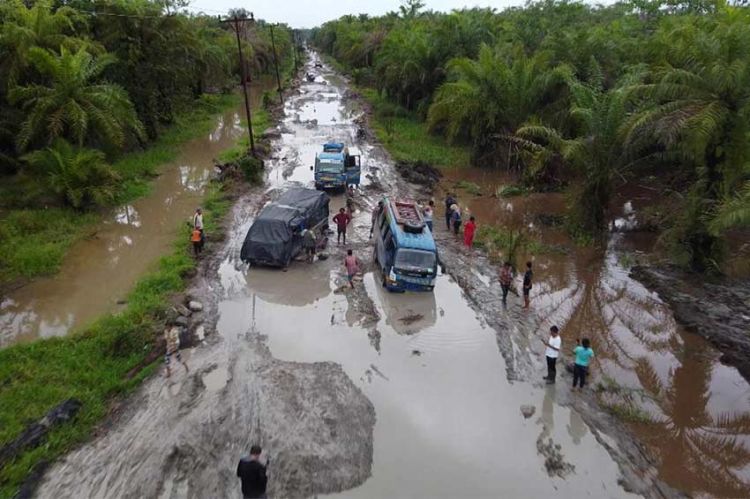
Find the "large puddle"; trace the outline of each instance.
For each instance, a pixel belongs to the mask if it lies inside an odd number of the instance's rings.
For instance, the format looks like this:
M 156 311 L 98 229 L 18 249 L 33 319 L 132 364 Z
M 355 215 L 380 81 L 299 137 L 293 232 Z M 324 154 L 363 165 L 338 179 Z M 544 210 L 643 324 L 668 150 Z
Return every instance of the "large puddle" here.
M 719 353 L 699 336 L 687 332 L 677 325 L 668 307 L 638 282 L 629 278 L 627 267 L 637 258 L 647 258 L 653 244 L 653 235 L 642 233 L 614 233 L 605 251 L 574 247 L 561 228 L 540 226 L 540 215 L 559 215 L 564 213 L 564 198 L 559 194 L 543 194 L 506 198 L 490 196 L 498 187 L 514 182 L 513 177 L 475 169 L 470 171 L 448 172 L 444 188 L 456 190 L 463 204 L 477 217 L 479 222 L 524 228 L 547 245 L 565 245 L 569 253 L 552 252 L 534 257 L 536 285 L 532 305 L 545 323 L 563 325 L 563 341 L 572 346 L 576 338 L 590 337 L 598 358 L 593 368 L 593 381 L 609 387 L 600 399 L 622 413 L 635 432 L 659 458 L 661 476 L 668 483 L 691 494 L 727 497 L 750 497 L 750 387 L 735 369 L 719 363 Z M 623 209 L 622 218 L 616 223 L 626 223 L 628 212 L 646 207 L 653 194 L 635 188 Z M 486 190 L 481 197 L 454 187 L 457 181 L 468 178 Z
M 112 211 L 96 229 L 93 237 L 76 243 L 67 255 L 59 272 L 54 276 L 38 279 L 4 297 L 0 303 L 0 348 L 16 342 L 63 335 L 105 313 L 115 311 L 135 283 L 158 258 L 169 251 L 181 223 L 188 223 L 194 211 L 199 205 L 213 169 L 213 160 L 223 150 L 233 145 L 238 137 L 246 131 L 241 122 L 244 105 L 221 115 L 210 132 L 181 146 L 179 156 L 173 161 L 159 168 L 159 177 L 152 182 L 150 194 Z M 271 78 L 258 79 L 251 89 L 254 107 L 259 105 L 263 90 L 275 88 Z
M 618 468 L 575 411 L 556 404 L 556 390 L 566 390 L 563 386 L 542 389 L 526 383 L 509 383 L 493 330 L 487 328 L 469 305 L 459 286 L 446 275 L 439 277 L 434 294 L 391 294 L 383 291 L 376 276 L 368 272 L 360 283 L 374 308 L 375 322 L 359 312 L 350 291 L 345 291 L 341 252 L 333 243 L 330 259 L 313 264 L 295 263 L 288 272 L 259 268 L 247 269 L 237 261 L 236 251 L 221 265 L 220 276 L 225 298 L 219 304 L 218 332 L 225 338 L 236 338 L 253 331 L 266 336 L 272 355 L 285 361 L 310 362 L 332 361 L 340 365 L 375 405 L 377 420 L 374 435 L 374 458 L 372 476 L 361 487 L 338 494 L 342 497 L 540 497 L 554 493 L 565 496 L 620 497 L 629 495 L 618 486 Z M 312 187 L 313 177 L 309 167 L 323 142 L 333 139 L 352 144 L 351 150 L 362 155 L 364 174 L 398 191 L 391 168 L 371 145 L 355 142 L 355 112 L 341 100 L 346 89 L 332 73 L 324 71 L 313 83 L 304 83 L 298 96 L 287 97 L 286 116 L 274 160 L 270 161 L 269 183 L 271 190 L 294 183 Z M 545 469 L 545 456 L 537 451 L 537 439 L 559 443 L 565 461 L 576 468 L 566 478 L 550 477 Z M 368 244 L 369 208 L 365 206 L 355 214 L 351 244 L 363 260 L 371 258 Z M 248 217 L 237 224 L 232 238 L 241 241 L 252 219 Z M 536 413 L 525 420 L 519 406 L 534 405 Z M 344 204 L 343 195 L 333 195 L 332 210 Z M 357 198 L 370 206 L 376 201 L 363 194 Z

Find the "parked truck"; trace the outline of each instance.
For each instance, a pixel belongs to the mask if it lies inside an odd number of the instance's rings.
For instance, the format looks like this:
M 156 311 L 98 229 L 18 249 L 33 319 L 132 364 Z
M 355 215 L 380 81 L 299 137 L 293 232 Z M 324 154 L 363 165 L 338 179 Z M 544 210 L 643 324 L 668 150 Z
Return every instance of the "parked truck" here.
M 355 186 L 360 184 L 361 171 L 360 156 L 349 154 L 348 150 L 343 143 L 336 143 L 333 142 L 324 144 L 323 148 L 323 152 L 317 154 L 314 167 L 310 168 L 314 170 L 315 188 L 319 190 L 330 189 L 345 189 L 349 186 Z

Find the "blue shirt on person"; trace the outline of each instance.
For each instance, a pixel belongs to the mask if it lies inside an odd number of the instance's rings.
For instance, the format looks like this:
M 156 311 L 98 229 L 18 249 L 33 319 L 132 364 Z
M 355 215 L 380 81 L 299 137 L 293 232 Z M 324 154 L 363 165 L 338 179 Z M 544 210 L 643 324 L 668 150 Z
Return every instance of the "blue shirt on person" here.
M 582 346 L 578 346 L 574 349 L 575 359 L 575 364 L 586 367 L 588 366 L 591 359 L 594 355 L 593 349 L 589 348 L 585 348 Z

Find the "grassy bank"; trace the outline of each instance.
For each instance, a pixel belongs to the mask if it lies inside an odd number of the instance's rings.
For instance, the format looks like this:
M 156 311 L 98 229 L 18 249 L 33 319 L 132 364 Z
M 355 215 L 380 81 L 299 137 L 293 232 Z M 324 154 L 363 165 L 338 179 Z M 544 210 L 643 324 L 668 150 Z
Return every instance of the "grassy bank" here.
M 0 189 L 0 266 L 0 289 L 6 284 L 17 279 L 51 274 L 57 271 L 67 251 L 74 242 L 90 234 L 94 226 L 101 218 L 100 214 L 90 212 L 86 213 L 63 207 L 27 207 L 44 201 L 34 202 L 35 198 L 43 199 L 44 194 L 37 191 L 39 184 L 31 179 L 21 177 L 7 182 Z M 181 144 L 210 131 L 217 114 L 238 105 L 240 98 L 236 95 L 204 96 L 189 110 L 177 116 L 174 125 L 165 130 L 156 141 L 143 150 L 126 154 L 113 163 L 113 168 L 122 177 L 115 204 L 121 204 L 147 194 L 149 190 L 149 179 L 157 173 L 159 166 L 172 160 L 177 156 Z
M 427 124 L 419 119 L 417 115 L 389 101 L 372 88 L 358 88 L 359 92 L 372 107 L 373 113 L 370 123 L 378 140 L 386 147 L 395 161 L 422 161 L 437 167 L 460 167 L 469 166 L 469 151 L 466 147 L 448 144 L 444 138 L 431 134 L 428 130 Z
M 153 370 L 155 363 L 130 380 L 126 374 L 144 362 L 160 335 L 165 314 L 170 304 L 170 296 L 184 289 L 187 275 L 196 265 L 186 245 L 188 227 L 184 227 L 171 253 L 160 260 L 153 271 L 141 279 L 127 298 L 128 304 L 124 312 L 104 316 L 81 332 L 66 337 L 47 339 L 25 344 L 14 345 L 0 351 L 0 446 L 14 440 L 30 422 L 38 420 L 52 408 L 68 398 L 78 398 L 84 405 L 75 419 L 52 430 L 44 444 L 26 452 L 0 469 L 0 498 L 12 497 L 28 474 L 41 462 L 52 460 L 90 436 L 92 429 L 106 414 L 112 397 L 128 392 Z M 215 231 L 217 223 L 231 205 L 219 185 L 212 185 L 204 202 L 207 232 Z

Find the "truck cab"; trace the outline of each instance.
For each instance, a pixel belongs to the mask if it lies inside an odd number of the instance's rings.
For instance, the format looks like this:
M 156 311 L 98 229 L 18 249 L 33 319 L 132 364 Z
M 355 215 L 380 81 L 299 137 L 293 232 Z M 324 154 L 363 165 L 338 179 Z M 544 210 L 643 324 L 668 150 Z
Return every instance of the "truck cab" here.
M 323 152 L 316 155 L 314 170 L 315 187 L 319 190 L 328 189 L 345 189 L 347 186 L 360 184 L 361 171 L 360 156 L 349 154 L 348 150 L 343 143 L 332 143 L 323 144 Z

